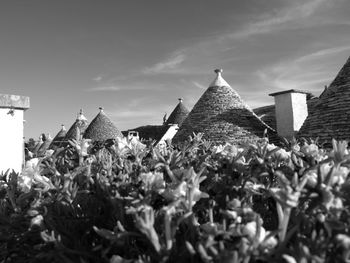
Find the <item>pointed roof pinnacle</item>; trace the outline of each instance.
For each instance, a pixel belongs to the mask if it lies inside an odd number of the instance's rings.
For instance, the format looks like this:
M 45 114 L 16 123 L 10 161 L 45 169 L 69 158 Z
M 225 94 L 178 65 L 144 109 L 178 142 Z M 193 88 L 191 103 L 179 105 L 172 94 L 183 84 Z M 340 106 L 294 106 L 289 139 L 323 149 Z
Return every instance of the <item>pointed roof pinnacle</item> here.
M 61 131 L 66 131 L 65 125 L 63 124 L 61 124 Z
M 221 87 L 223 86 L 230 87 L 230 86 L 223 78 L 221 74 L 224 71 L 221 69 L 215 69 L 214 71 L 217 75 L 213 82 L 208 86 L 211 87 Z
M 110 139 L 115 139 L 118 137 L 122 138 L 123 136 L 121 132 L 119 131 L 115 125 L 104 112 L 102 107 L 99 107 L 100 112 L 96 115 L 96 117 L 92 120 L 90 124 L 86 129 L 82 138 L 91 139 L 94 141 L 104 141 Z
M 167 125 L 174 124 L 178 124 L 180 127 L 182 123 L 187 116 L 189 112 L 189 111 L 185 106 L 183 103 L 183 98 L 178 98 L 179 102 L 175 108 L 169 116 L 170 117 L 166 119 L 166 114 L 163 118 L 163 123 Z
M 83 115 L 83 109 L 80 109 L 80 110 L 77 116 L 77 120 L 83 121 L 87 121 L 86 117 Z

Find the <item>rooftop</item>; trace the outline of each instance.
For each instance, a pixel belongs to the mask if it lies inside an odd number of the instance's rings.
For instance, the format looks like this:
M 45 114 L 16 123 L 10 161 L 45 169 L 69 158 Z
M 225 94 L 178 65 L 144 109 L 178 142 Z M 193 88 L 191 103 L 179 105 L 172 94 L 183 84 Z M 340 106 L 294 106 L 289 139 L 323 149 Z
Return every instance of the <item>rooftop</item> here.
M 299 93 L 306 94 L 310 94 L 310 92 L 300 90 L 294 89 L 289 89 L 291 90 L 287 90 L 273 93 L 269 94 L 269 96 L 274 96 L 290 93 Z
M 8 108 L 21 109 L 25 110 L 29 108 L 30 108 L 30 98 L 26 96 L 12 95 L 4 94 L 0 94 L 0 108 Z

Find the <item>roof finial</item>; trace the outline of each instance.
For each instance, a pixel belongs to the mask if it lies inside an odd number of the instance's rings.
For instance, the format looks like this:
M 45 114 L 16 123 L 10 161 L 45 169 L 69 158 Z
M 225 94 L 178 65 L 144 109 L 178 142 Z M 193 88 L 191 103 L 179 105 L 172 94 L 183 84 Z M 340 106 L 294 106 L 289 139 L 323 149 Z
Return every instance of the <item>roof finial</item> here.
M 83 109 L 80 109 L 80 110 L 77 116 L 77 120 L 81 121 L 84 120 L 82 121 L 87 121 L 87 120 L 83 114 Z
M 221 73 L 224 71 L 221 69 L 215 69 L 214 71 L 217 75 L 213 82 L 211 83 L 209 87 L 220 87 L 224 86 L 229 87 L 231 86 L 222 78 Z
M 182 103 L 183 102 L 183 98 L 178 98 L 179 102 Z
M 100 112 L 103 112 L 104 107 L 103 109 L 103 107 L 99 107 Z
M 65 125 L 63 124 L 61 124 L 61 129 L 62 131 L 66 131 Z
M 218 75 L 222 73 L 223 71 L 223 69 L 215 69 L 214 72 L 218 74 Z

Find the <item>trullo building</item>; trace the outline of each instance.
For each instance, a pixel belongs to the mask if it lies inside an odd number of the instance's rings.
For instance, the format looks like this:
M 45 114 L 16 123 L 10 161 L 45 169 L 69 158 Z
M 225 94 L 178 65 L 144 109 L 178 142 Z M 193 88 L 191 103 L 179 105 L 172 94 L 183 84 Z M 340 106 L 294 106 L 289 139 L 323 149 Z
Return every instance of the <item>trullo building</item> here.
M 213 141 L 215 144 L 229 142 L 237 144 L 256 141 L 263 137 L 265 129 L 271 141 L 277 141 L 278 139 L 275 131 L 260 119 L 242 99 L 239 95 L 222 77 L 222 70 L 215 70 L 216 76 L 214 80 L 195 105 L 179 129 L 173 140 L 175 143 L 180 142 L 185 140 L 194 133 L 203 133 L 204 138 Z
M 309 114 L 301 128 L 298 134 L 299 137 L 314 138 L 318 137 L 321 142 L 330 142 L 332 138 L 339 140 L 350 140 L 350 58 L 349 58 L 333 81 L 325 91 L 320 95 L 318 100 L 312 111 Z
M 123 136 L 122 134 L 108 117 L 103 110 L 103 108 L 100 108 L 100 111 L 95 118 L 94 118 L 86 129 L 83 138 L 90 139 L 93 141 L 104 141 L 110 139 L 115 139 L 119 137 L 122 138 Z

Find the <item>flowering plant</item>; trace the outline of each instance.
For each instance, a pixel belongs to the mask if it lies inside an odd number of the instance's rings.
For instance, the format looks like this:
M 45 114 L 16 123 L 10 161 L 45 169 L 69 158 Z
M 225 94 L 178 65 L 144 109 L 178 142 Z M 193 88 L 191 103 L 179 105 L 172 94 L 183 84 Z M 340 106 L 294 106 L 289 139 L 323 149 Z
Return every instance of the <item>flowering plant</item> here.
M 347 143 L 334 141 L 332 149 L 324 149 L 315 142 L 311 143 L 292 141 L 284 148 L 271 144 L 266 138 L 254 144 L 234 145 L 228 142 L 220 146 L 205 140 L 198 134 L 190 138 L 188 142 L 180 146 L 169 144 L 156 148 L 125 140 L 113 140 L 99 143 L 80 140 L 73 140 L 68 144 L 43 157 L 29 160 L 21 173 L 8 172 L 0 175 L 0 262 L 210 262 L 320 262 L 349 262 L 350 196 L 350 158 Z

